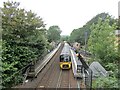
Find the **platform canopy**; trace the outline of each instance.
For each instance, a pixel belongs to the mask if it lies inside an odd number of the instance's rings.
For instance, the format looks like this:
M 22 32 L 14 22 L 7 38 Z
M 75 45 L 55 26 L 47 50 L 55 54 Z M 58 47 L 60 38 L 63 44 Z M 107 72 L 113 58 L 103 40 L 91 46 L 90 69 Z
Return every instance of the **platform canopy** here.
M 93 62 L 90 66 L 89 68 L 91 69 L 93 73 L 93 77 L 104 77 L 108 76 L 108 73 L 104 68 L 99 62 Z

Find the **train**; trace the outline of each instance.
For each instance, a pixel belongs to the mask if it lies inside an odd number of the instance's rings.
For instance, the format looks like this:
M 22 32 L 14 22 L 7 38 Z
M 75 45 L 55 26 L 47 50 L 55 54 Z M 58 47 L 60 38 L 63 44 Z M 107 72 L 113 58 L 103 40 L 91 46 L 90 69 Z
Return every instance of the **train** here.
M 64 46 L 62 50 L 59 58 L 60 59 L 60 63 L 59 61 L 60 65 L 59 63 L 61 69 L 71 69 L 72 65 L 71 62 L 72 64 L 71 60 L 71 56 L 70 47 L 68 43 L 66 42 L 64 42 Z

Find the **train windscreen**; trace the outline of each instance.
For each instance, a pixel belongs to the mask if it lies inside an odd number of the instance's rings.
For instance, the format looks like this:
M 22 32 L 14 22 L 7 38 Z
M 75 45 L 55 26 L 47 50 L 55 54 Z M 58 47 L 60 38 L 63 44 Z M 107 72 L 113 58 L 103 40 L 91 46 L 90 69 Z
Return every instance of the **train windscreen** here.
M 60 55 L 60 62 L 70 62 L 71 60 L 70 56 L 68 55 Z

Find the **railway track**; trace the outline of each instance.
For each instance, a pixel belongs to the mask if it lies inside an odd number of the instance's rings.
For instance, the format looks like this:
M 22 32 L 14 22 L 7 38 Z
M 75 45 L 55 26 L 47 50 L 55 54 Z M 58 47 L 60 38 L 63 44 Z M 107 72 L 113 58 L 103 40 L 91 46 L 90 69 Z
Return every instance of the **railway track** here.
M 69 76 L 70 72 L 69 74 L 70 70 L 62 70 L 61 69 L 60 74 L 58 79 L 57 88 L 70 88 L 70 83 Z
M 75 78 L 74 77 L 72 70 L 73 69 L 67 70 L 61 70 L 59 64 L 59 56 L 61 52 L 62 48 L 61 46 L 60 48 L 57 52 L 51 59 L 47 65 L 41 70 L 36 79 L 35 77 L 31 82 L 31 80 L 27 80 L 29 81 L 25 84 L 17 88 L 34 88 L 36 90 L 45 89 L 43 88 L 48 88 L 50 89 L 55 88 L 56 90 L 61 88 L 65 88 L 69 89 L 74 88 L 74 89 L 76 88 L 78 90 L 79 87 L 79 90 L 80 90 L 80 87 L 79 86 L 81 85 L 79 81 Z
M 55 57 L 53 57 L 51 62 L 49 63 L 51 63 L 49 67 L 49 69 L 48 67 L 45 73 L 44 72 L 44 77 L 41 78 L 40 82 L 37 87 L 38 88 L 44 87 L 45 88 L 49 88 L 50 87 L 50 83 L 52 83 L 52 79 L 54 79 L 52 77 L 56 74 L 55 70 L 56 72 L 56 67 L 57 61 L 56 60 L 58 59 L 54 59 L 59 55 L 57 54 L 56 53 Z M 48 66 L 48 65 L 47 64 L 47 66 Z
M 56 90 L 60 88 L 71 88 L 72 85 L 72 88 L 77 88 L 76 85 L 77 87 L 77 82 L 74 78 L 73 76 L 72 69 L 68 70 L 61 70 L 59 66 L 59 56 L 57 53 L 53 59 L 52 64 L 48 70 L 47 71 L 45 75 L 44 73 L 44 77 L 39 80 L 39 83 L 36 88 L 38 89 L 41 88 L 56 88 Z M 59 53 L 60 55 L 60 50 Z
M 38 89 L 49 88 L 56 88 L 56 90 L 62 88 L 68 88 L 66 89 L 70 88 L 68 89 L 73 88 L 77 88 L 77 81 L 73 76 L 73 74 L 72 69 L 68 70 L 61 70 L 59 64 L 59 57 L 61 50 L 59 51 L 58 52 L 52 59 L 50 63 L 51 63 L 50 67 L 48 69 L 47 67 L 47 69 L 45 74 L 44 69 L 43 70 L 41 73 L 43 72 L 44 74 L 44 78 L 43 76 L 40 80 L 39 78 L 39 83 L 36 87 L 36 89 L 40 90 Z M 48 64 L 47 66 L 48 68 Z
M 61 51 L 63 47 L 62 45 L 58 51 L 50 61 L 46 67 L 42 70 L 40 74 L 41 78 L 40 77 L 39 82 L 36 87 L 37 88 L 51 88 L 48 86 L 50 85 L 48 84 L 53 82 L 50 80 L 50 76 L 52 79 L 51 75 L 52 77 L 54 72 L 55 75 L 56 71 L 55 73 L 56 69 L 55 71 L 56 67 L 56 65 L 59 59 L 60 58 L 58 58 Z

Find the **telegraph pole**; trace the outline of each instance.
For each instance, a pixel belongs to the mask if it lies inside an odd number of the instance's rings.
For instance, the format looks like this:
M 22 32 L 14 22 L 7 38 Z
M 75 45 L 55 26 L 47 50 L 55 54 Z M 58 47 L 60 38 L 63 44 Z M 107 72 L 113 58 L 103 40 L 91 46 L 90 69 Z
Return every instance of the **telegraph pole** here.
M 85 30 L 85 54 L 86 56 L 86 52 L 87 44 L 87 32 Z

